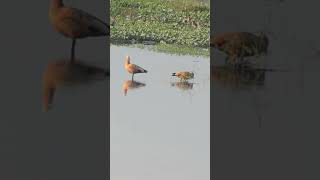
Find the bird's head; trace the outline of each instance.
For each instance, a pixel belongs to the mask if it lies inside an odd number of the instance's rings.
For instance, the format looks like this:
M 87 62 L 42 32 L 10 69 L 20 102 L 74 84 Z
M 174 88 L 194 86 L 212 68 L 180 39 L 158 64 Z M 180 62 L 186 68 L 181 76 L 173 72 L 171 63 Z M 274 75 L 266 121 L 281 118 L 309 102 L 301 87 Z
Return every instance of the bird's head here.
M 191 72 L 190 74 L 192 79 L 194 76 L 194 72 Z
M 56 7 L 60 7 L 64 6 L 63 0 L 51 0 L 51 6 Z

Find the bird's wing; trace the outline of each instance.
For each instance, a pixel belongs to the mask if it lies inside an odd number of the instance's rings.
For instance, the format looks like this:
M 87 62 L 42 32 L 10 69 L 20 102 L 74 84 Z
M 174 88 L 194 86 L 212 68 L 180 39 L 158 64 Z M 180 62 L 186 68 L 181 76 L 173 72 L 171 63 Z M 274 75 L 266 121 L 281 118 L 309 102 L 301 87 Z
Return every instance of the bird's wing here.
M 98 35 L 110 35 L 110 25 L 109 25 L 102 20 L 82 10 L 74 8 L 72 8 L 72 9 L 88 27 L 88 28 L 92 33 L 96 33 Z
M 140 73 L 147 72 L 146 70 L 139 66 L 134 64 L 129 64 L 132 66 L 132 70 L 133 69 L 137 72 L 142 72 Z

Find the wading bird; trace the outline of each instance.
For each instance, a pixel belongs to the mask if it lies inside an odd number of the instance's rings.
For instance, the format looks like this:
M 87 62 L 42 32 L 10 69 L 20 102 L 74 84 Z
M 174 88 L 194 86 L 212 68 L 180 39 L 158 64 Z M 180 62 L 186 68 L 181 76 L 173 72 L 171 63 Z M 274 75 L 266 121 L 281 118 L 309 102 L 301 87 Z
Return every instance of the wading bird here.
M 49 11 L 49 18 L 55 30 L 63 35 L 68 38 L 72 38 L 71 57 L 71 62 L 75 61 L 74 60 L 75 48 L 76 43 L 76 39 L 81 39 L 89 37 L 110 36 L 110 28 L 108 24 L 94 16 L 87 13 L 81 10 L 74 8 L 65 6 L 62 0 L 51 0 Z
M 132 74 L 132 79 L 133 81 L 134 74 L 143 73 L 147 73 L 148 71 L 134 64 L 131 64 L 130 61 L 130 56 L 126 56 L 125 61 L 125 68 L 128 72 Z
M 213 47 L 223 52 L 227 55 L 226 60 L 226 62 L 230 62 L 234 64 L 238 64 L 243 63 L 243 61 L 245 57 L 254 56 L 258 56 L 263 54 L 267 54 L 269 42 L 268 37 L 263 33 L 256 34 L 245 32 L 228 32 L 220 34 L 214 36 L 214 38 L 210 38 L 210 47 Z
M 172 76 L 176 76 L 177 77 L 181 79 L 179 80 L 183 80 L 186 81 L 190 79 L 193 79 L 194 77 L 194 73 L 193 72 L 189 72 L 185 71 L 186 72 L 178 72 L 172 73 Z
M 69 63 L 68 60 L 61 60 L 48 64 L 48 65 L 43 75 L 43 80 L 42 89 L 43 93 L 42 96 L 43 110 L 46 112 L 51 108 L 55 92 L 58 87 L 65 86 L 71 86 L 76 85 L 87 84 L 95 81 L 102 80 L 106 79 L 110 74 L 109 72 L 101 68 L 96 67 L 77 62 L 78 63 Z

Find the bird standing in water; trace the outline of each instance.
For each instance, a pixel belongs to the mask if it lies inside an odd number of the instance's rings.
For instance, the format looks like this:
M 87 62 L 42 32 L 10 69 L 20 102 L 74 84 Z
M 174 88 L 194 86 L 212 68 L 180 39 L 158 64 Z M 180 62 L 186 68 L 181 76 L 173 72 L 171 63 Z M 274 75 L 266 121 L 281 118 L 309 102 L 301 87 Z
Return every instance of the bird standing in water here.
M 186 72 L 178 72 L 172 73 L 172 76 L 176 76 L 177 77 L 181 79 L 179 80 L 183 80 L 186 81 L 190 79 L 193 79 L 194 77 L 194 73 L 193 72 L 189 72 L 185 71 Z
M 143 73 L 147 73 L 148 71 L 134 64 L 131 64 L 130 61 L 130 56 L 126 56 L 125 61 L 125 68 L 127 71 L 128 72 L 132 74 L 132 79 L 133 81 L 134 74 Z
M 263 54 L 267 54 L 268 48 L 269 43 L 268 38 L 264 33 L 256 34 L 245 32 L 228 32 L 220 34 L 214 36 L 214 38 L 210 38 L 210 47 L 213 47 L 223 52 L 227 55 L 226 59 L 226 63 L 230 61 L 235 64 L 239 64 L 243 62 L 244 57 L 255 56 L 257 56 Z
M 62 0 L 51 0 L 49 11 L 49 17 L 52 24 L 55 30 L 63 35 L 68 38 L 72 38 L 71 57 L 71 62 L 75 61 L 74 60 L 75 49 L 76 39 L 81 39 L 89 37 L 110 36 L 110 28 L 108 24 L 94 16 L 87 13 L 81 10 L 74 8 L 65 6 Z

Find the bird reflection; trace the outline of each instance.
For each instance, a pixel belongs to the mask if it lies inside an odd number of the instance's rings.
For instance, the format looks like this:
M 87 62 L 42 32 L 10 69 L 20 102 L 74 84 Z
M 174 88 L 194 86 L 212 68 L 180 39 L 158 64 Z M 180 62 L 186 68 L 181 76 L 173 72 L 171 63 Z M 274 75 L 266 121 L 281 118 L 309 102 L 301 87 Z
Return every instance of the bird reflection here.
M 125 97 L 126 96 L 129 89 L 131 90 L 140 88 L 146 86 L 146 85 L 147 84 L 136 81 L 132 80 L 127 80 L 129 81 L 124 82 L 122 88 L 124 92 Z
M 211 66 L 211 79 L 221 85 L 228 88 L 237 89 L 237 90 L 242 89 L 254 87 L 263 87 L 265 84 L 265 77 L 266 71 L 276 71 L 271 69 L 255 69 L 250 66 L 243 68 L 235 68 L 231 66 Z M 253 88 L 254 89 L 245 89 L 251 92 L 249 96 L 251 100 L 252 109 L 255 114 L 257 118 L 259 128 L 262 128 L 263 112 L 263 106 L 260 97 L 256 93 L 260 92 Z M 233 102 L 237 100 L 232 99 Z
M 182 90 L 189 90 L 193 89 L 193 87 L 194 83 L 190 83 L 186 81 L 183 81 L 179 82 L 172 82 L 171 85 L 172 87 L 176 87 Z
M 44 72 L 43 77 L 43 82 L 42 86 L 43 93 L 42 97 L 43 105 L 43 110 L 46 112 L 51 109 L 52 103 L 53 103 L 54 95 L 58 87 L 65 86 L 73 86 L 90 83 L 94 81 L 107 79 L 105 78 L 110 75 L 109 72 L 104 69 L 88 65 L 87 65 L 78 61 L 71 64 L 69 59 L 67 60 L 61 60 L 53 62 L 48 64 Z
M 212 79 L 225 87 L 238 88 L 256 86 L 256 87 L 263 86 L 264 86 L 265 80 L 265 75 L 266 69 L 258 69 L 252 68 L 248 66 L 244 68 L 235 68 L 231 66 L 211 66 L 211 75 Z

